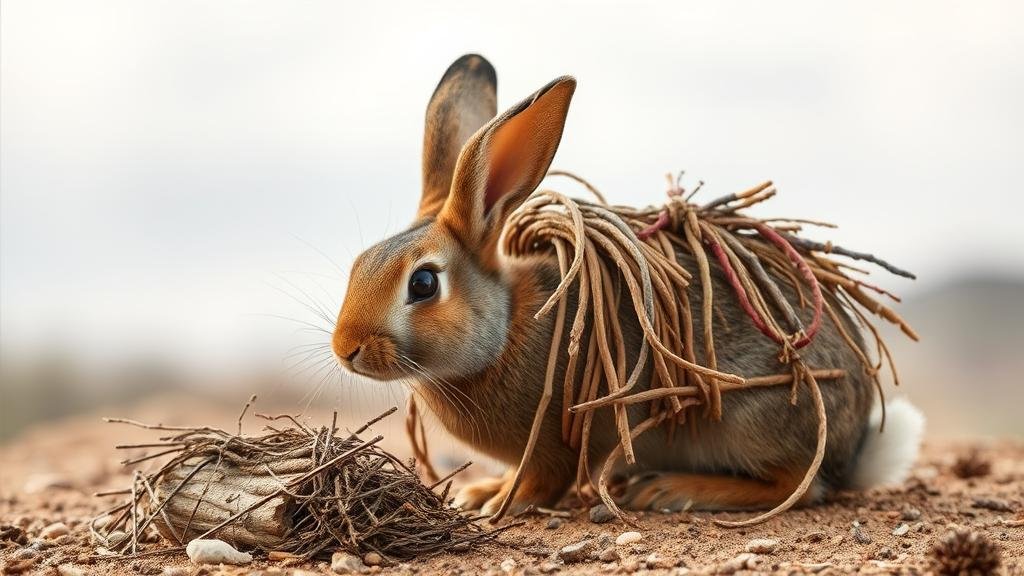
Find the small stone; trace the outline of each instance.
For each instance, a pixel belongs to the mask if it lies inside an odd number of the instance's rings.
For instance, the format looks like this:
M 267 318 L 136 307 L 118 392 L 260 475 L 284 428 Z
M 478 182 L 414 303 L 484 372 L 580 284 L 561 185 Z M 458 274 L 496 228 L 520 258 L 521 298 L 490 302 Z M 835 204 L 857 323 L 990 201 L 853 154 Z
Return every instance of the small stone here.
M 919 520 L 922 514 L 920 510 L 916 508 L 912 507 L 906 507 L 902 512 L 900 518 L 901 520 L 909 522 L 913 522 Z
M 635 543 L 641 541 L 643 537 L 641 533 L 636 531 L 628 531 L 624 532 L 617 537 L 615 541 L 616 545 L 623 546 Z
M 363 556 L 363 562 L 368 566 L 380 566 L 383 562 L 383 558 L 379 553 L 371 551 L 367 553 Z
M 817 543 L 825 540 L 827 536 L 825 532 L 819 531 L 814 531 L 816 532 L 811 532 L 805 535 L 804 540 L 810 543 Z
M 563 562 L 570 563 L 574 563 L 586 561 L 594 550 L 595 546 L 595 542 L 591 539 L 587 539 L 576 543 L 565 546 L 558 552 L 558 556 Z
M 879 560 L 891 560 L 896 557 L 895 553 L 891 549 L 887 547 L 883 547 L 875 554 L 875 558 Z
M 553 517 L 548 520 L 546 525 L 546 529 L 554 530 L 559 528 L 565 523 L 562 519 L 557 517 Z
M 891 532 L 895 536 L 903 536 L 907 534 L 910 530 L 910 526 L 906 523 L 902 523 Z
M 331 562 L 331 571 L 337 574 L 356 574 L 362 572 L 366 567 L 361 559 L 354 555 L 346 552 L 336 552 L 332 555 Z
M 851 534 L 855 541 L 860 544 L 864 545 L 869 544 L 872 542 L 871 538 L 861 530 L 861 523 L 858 521 L 853 521 L 851 528 Z
M 598 504 L 592 507 L 589 512 L 590 521 L 599 524 L 610 522 L 616 518 L 615 514 L 604 504 Z
M 757 555 L 752 553 L 742 553 L 734 558 L 718 566 L 717 571 L 718 574 L 733 574 L 742 570 L 752 570 L 756 568 L 759 559 Z
M 60 576 L 86 576 L 86 572 L 81 569 L 71 565 L 62 565 L 57 567 L 57 574 Z
M 608 547 L 601 552 L 598 556 L 599 560 L 606 563 L 613 562 L 620 560 L 620 556 L 617 550 L 613 547 Z
M 771 554 L 777 549 L 779 544 L 778 540 L 772 539 L 753 539 L 746 544 L 745 548 L 746 552 L 758 554 Z
M 647 569 L 656 569 L 665 567 L 663 559 L 655 553 L 651 553 L 645 558 L 644 562 Z
M 602 550 L 613 545 L 614 545 L 614 539 L 611 533 L 600 533 L 597 538 L 595 547 Z
M 503 572 L 507 573 L 511 573 L 515 569 L 517 564 L 513 558 L 507 558 L 501 562 L 500 567 Z
M 1012 512 L 1013 508 L 1007 501 L 995 498 L 979 497 L 980 498 L 975 498 L 972 505 L 976 508 L 980 508 L 1000 512 Z
M 560 571 L 562 566 L 557 563 L 550 561 L 546 561 L 541 563 L 538 567 L 541 573 L 548 574 Z
M 165 566 L 162 572 L 162 576 L 188 576 L 189 572 L 185 569 L 181 567 L 173 566 Z
M 220 563 L 238 565 L 250 564 L 253 559 L 251 554 L 240 552 L 224 541 L 216 539 L 193 539 L 186 547 L 186 553 L 193 564 L 216 564 Z
M 129 536 L 124 532 L 119 530 L 115 530 L 107 536 L 107 541 L 110 547 L 113 547 L 125 540 Z
M 65 535 L 69 534 L 70 530 L 63 522 L 56 522 L 47 526 L 40 532 L 40 536 L 47 539 L 55 539 Z
M 68 489 L 72 488 L 72 483 L 68 478 L 60 474 L 48 473 L 32 474 L 26 481 L 22 490 L 27 494 L 35 494 L 46 491 L 56 489 Z

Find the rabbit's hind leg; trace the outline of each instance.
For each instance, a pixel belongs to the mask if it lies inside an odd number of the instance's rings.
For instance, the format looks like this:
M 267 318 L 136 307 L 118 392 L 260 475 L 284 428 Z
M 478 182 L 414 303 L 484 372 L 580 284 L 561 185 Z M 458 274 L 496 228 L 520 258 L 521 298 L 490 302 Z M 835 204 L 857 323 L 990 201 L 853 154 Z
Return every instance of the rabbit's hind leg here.
M 776 506 L 790 496 L 802 479 L 804 471 L 780 471 L 773 478 L 766 480 L 724 475 L 667 472 L 646 474 L 631 481 L 622 499 L 623 506 L 635 510 L 668 510 L 675 511 L 690 509 L 711 511 L 720 510 L 741 510 L 766 509 Z M 817 478 L 797 505 L 807 505 L 819 500 L 824 491 Z

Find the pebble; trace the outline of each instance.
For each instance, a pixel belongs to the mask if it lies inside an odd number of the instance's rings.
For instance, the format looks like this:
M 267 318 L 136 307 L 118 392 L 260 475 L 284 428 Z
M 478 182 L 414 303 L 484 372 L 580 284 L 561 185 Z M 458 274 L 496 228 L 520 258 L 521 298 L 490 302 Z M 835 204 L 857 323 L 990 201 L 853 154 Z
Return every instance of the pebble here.
M 363 556 L 363 562 L 368 566 L 380 566 L 383 562 L 383 558 L 379 553 L 371 551 L 367 553 Z
M 561 565 L 555 562 L 549 561 L 545 561 L 540 564 L 539 569 L 541 573 L 548 574 L 560 571 L 561 569 Z
M 237 565 L 250 564 L 253 559 L 251 554 L 240 552 L 226 542 L 216 539 L 193 539 L 186 547 L 186 553 L 192 563 L 197 564 L 216 564 L 220 563 Z
M 615 514 L 603 503 L 594 506 L 590 509 L 589 514 L 590 521 L 598 524 L 610 522 L 616 518 Z
M 83 570 L 74 566 L 68 565 L 62 565 L 57 567 L 57 574 L 60 576 L 86 576 L 86 572 Z
M 73 487 L 72 482 L 66 477 L 60 474 L 48 473 L 43 473 L 39 474 L 34 474 L 27 479 L 23 488 L 24 493 L 29 494 L 35 494 L 54 489 L 69 489 Z
M 870 537 L 864 533 L 861 529 L 861 523 L 858 521 L 853 521 L 851 528 L 851 534 L 855 541 L 860 544 L 870 544 L 872 541 Z
M 875 554 L 875 558 L 879 560 L 891 560 L 895 559 L 896 555 L 891 548 L 883 547 Z
M 973 500 L 973 507 L 978 508 L 1001 512 L 1013 512 L 1013 507 L 1005 500 L 994 498 L 979 497 Z
M 182 567 L 172 566 L 165 566 L 162 572 L 162 576 L 188 576 L 188 571 Z
M 901 514 L 901 520 L 911 522 L 919 520 L 922 514 L 920 510 L 916 508 L 912 507 L 908 507 L 903 510 Z
M 806 534 L 804 538 L 807 542 L 814 543 L 820 542 L 824 540 L 827 536 L 825 532 L 820 531 L 817 531 Z
M 336 552 L 332 555 L 331 564 L 331 571 L 337 574 L 354 574 L 362 572 L 366 567 L 361 559 L 356 556 L 346 552 Z
M 598 559 L 603 562 L 616 562 L 621 558 L 617 550 L 613 547 L 608 547 L 599 554 Z
M 563 519 L 556 517 L 552 517 L 547 521 L 546 528 L 553 530 L 560 528 L 564 523 Z
M 779 544 L 778 540 L 772 539 L 753 539 L 748 542 L 745 547 L 746 552 L 758 554 L 771 554 L 777 549 Z
M 757 555 L 752 553 L 742 553 L 734 558 L 718 566 L 717 569 L 717 574 L 728 574 L 730 575 L 743 570 L 752 570 L 756 569 L 759 559 Z
M 891 532 L 895 536 L 903 536 L 907 534 L 910 530 L 910 526 L 906 523 L 902 523 Z
M 558 556 L 563 562 L 572 563 L 586 561 L 595 548 L 595 542 L 591 539 L 587 539 L 576 543 L 565 546 L 558 551 Z
M 67 525 L 61 522 L 55 522 L 45 527 L 40 533 L 41 538 L 54 539 L 69 534 L 70 530 Z
M 511 573 L 516 567 L 516 563 L 514 559 L 510 558 L 507 558 L 501 562 L 500 567 L 503 572 L 507 573 Z
M 628 531 L 624 532 L 617 537 L 615 541 L 616 545 L 623 546 L 635 543 L 641 541 L 643 537 L 641 533 L 636 531 Z
M 651 553 L 645 558 L 644 562 L 647 569 L 656 569 L 665 567 L 663 559 L 655 553 Z

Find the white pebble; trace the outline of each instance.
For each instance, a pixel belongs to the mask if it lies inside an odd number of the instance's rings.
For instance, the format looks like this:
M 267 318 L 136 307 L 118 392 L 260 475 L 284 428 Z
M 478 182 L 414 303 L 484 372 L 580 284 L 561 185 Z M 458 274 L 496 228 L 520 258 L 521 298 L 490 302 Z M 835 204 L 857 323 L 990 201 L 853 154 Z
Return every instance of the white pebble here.
M 238 565 L 251 563 L 253 559 L 251 554 L 240 552 L 226 542 L 216 539 L 193 539 L 186 547 L 186 553 L 193 564 L 216 564 L 220 563 Z
M 331 571 L 337 574 L 357 574 L 363 571 L 366 567 L 360 558 L 352 554 L 345 552 L 335 552 L 332 557 L 331 562 Z
M 377 566 L 383 564 L 383 558 L 379 553 L 371 551 L 365 554 L 363 558 L 363 562 L 368 566 Z
M 748 552 L 758 554 L 769 554 L 773 552 L 777 549 L 779 543 L 778 540 L 772 539 L 753 539 L 746 544 L 745 550 Z
M 67 525 L 61 522 L 56 522 L 47 526 L 40 532 L 40 536 L 47 539 L 55 539 L 68 534 L 70 530 Z
M 892 531 L 892 534 L 896 536 L 903 536 L 907 534 L 910 530 L 910 526 L 906 523 L 902 523 Z
M 513 572 L 516 567 L 516 563 L 514 559 L 508 558 L 501 562 L 500 567 L 503 572 L 509 573 Z
M 622 546 L 627 545 L 641 541 L 643 537 L 641 533 L 636 531 L 628 531 L 621 534 L 617 537 L 615 541 L 616 545 Z
M 83 570 L 74 566 L 68 565 L 62 565 L 57 567 L 57 574 L 60 576 L 86 576 L 86 572 Z

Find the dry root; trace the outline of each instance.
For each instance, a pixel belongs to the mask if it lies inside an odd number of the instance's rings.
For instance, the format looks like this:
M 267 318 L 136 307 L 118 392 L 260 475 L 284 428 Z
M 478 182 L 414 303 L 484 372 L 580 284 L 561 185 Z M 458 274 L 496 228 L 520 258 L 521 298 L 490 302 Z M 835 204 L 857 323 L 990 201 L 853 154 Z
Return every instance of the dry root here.
M 242 436 L 240 416 L 237 434 L 214 428 L 152 426 L 124 420 L 110 420 L 170 433 L 154 444 L 118 446 L 125 449 L 156 448 L 156 453 L 124 462 L 128 465 L 170 455 L 174 455 L 152 474 L 135 471 L 130 489 L 114 493 L 128 496 L 127 501 L 102 514 L 90 524 L 94 538 L 109 552 L 134 555 L 174 551 L 196 538 L 219 538 L 241 548 L 288 553 L 303 558 L 324 557 L 339 549 L 359 554 L 372 551 L 387 559 L 406 559 L 454 549 L 464 549 L 493 539 L 500 531 L 485 529 L 447 504 L 451 475 L 428 487 L 419 481 L 412 463 L 405 463 L 377 446 L 381 436 L 364 441 L 357 436 L 378 420 L 394 412 L 394 408 L 350 434 L 339 436 L 336 421 L 329 427 L 310 429 L 289 416 L 265 417 L 270 422 L 260 436 Z M 153 528 L 178 547 L 143 551 Z
M 633 439 L 656 425 L 678 426 L 698 410 L 713 421 L 723 418 L 721 394 L 757 385 L 789 385 L 794 404 L 798 385 L 809 388 L 819 419 L 816 456 L 797 490 L 774 510 L 743 522 L 718 522 L 734 527 L 764 520 L 796 503 L 813 480 L 824 455 L 827 425 L 818 380 L 842 377 L 843 369 L 807 366 L 798 351 L 812 341 L 825 320 L 831 321 L 860 359 L 881 393 L 879 374 L 883 362 L 893 365 L 886 346 L 867 317 L 870 313 L 897 325 L 913 340 L 918 336 L 897 314 L 868 293 L 894 298 L 891 294 L 846 272 L 856 270 L 831 258 L 836 255 L 876 264 L 893 273 L 912 278 L 911 274 L 873 256 L 796 236 L 807 220 L 755 219 L 739 211 L 770 198 L 777 192 L 770 182 L 699 205 L 690 201 L 699 188 L 688 194 L 669 176 L 669 201 L 663 206 L 640 209 L 608 205 L 594 187 L 572 174 L 551 172 L 580 182 L 595 195 L 596 201 L 575 200 L 553 191 L 538 190 L 508 219 L 503 238 L 503 251 L 513 257 L 536 253 L 554 254 L 563 280 L 535 317 L 555 312 L 556 318 L 543 393 L 512 489 L 493 520 L 503 517 L 532 453 L 552 395 L 561 393 L 565 409 L 561 415 L 562 440 L 579 452 L 577 492 L 593 489 L 587 448 L 595 409 L 612 409 L 620 443 L 602 465 L 596 491 L 609 508 L 630 523 L 608 494 L 607 479 L 618 457 L 634 464 Z M 718 371 L 713 330 L 715 302 L 722 298 L 734 298 L 758 330 L 779 345 L 780 358 L 790 366 L 790 373 L 752 378 Z M 828 292 L 869 329 L 876 341 L 878 364 L 873 363 L 846 329 L 823 292 Z M 622 299 L 631 303 L 644 336 L 634 365 L 628 366 L 618 311 Z M 408 426 L 418 460 L 427 461 L 426 446 L 418 427 L 414 401 L 410 403 Z M 813 310 L 811 322 L 805 326 L 775 278 L 782 278 L 799 297 L 799 305 Z M 651 417 L 632 427 L 627 419 L 626 405 L 649 401 Z M 694 315 L 703 319 L 704 363 L 695 360 Z M 727 279 L 732 293 L 715 294 L 711 280 L 712 263 Z M 691 310 L 688 290 L 697 278 L 702 292 L 702 309 Z M 675 256 L 679 251 L 693 255 L 698 269 L 684 270 Z M 567 368 L 560 392 L 555 391 L 555 366 L 564 359 Z M 572 286 L 578 294 L 578 307 L 569 319 L 566 304 Z M 651 386 L 637 385 L 646 366 L 653 365 Z M 565 328 L 570 331 L 566 349 L 560 349 Z

